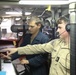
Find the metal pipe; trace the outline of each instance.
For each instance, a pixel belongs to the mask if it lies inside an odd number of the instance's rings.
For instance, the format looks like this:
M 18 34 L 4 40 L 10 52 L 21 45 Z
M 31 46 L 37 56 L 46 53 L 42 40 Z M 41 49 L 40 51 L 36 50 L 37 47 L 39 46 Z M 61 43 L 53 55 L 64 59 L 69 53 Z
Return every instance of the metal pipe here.
M 69 4 L 70 18 L 70 25 L 71 23 L 70 27 L 71 25 L 70 30 L 70 75 L 76 75 L 76 3 L 72 3 L 70 4 Z

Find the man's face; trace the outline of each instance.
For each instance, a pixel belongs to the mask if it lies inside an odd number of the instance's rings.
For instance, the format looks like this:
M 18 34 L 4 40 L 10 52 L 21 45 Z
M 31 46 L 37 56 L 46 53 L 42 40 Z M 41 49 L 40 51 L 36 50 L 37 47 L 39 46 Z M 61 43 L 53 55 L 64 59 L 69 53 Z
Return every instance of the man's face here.
M 29 28 L 28 29 L 31 34 L 34 34 L 39 31 L 40 27 L 40 25 L 36 25 L 35 22 L 36 21 L 32 21 L 28 24 L 29 26 Z
M 57 33 L 58 31 L 60 36 L 58 36 L 62 39 L 66 39 L 68 37 L 68 33 L 65 28 L 66 24 L 63 20 L 62 23 L 63 24 L 58 24 L 58 26 Z

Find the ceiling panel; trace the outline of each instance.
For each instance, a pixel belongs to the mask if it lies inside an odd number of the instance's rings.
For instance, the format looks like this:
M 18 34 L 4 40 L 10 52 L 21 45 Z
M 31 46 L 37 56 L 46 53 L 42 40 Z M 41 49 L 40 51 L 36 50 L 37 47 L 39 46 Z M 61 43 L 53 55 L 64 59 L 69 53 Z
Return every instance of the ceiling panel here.
M 5 14 L 6 11 L 17 11 L 18 12 L 18 11 L 31 12 L 32 13 L 32 15 L 37 15 L 37 16 L 42 15 L 43 12 L 45 11 L 46 8 L 47 8 L 47 5 L 20 5 L 20 4 L 18 4 L 18 2 L 19 0 L 0 0 L 0 17 L 18 17 L 19 15 L 7 15 Z M 65 9 L 65 8 L 68 9 L 68 6 L 67 5 L 64 5 L 64 6 L 58 5 L 58 6 L 53 5 L 50 7 L 56 11 L 57 10 L 58 11 L 59 7 L 60 9 Z M 44 17 L 49 15 L 49 14 L 52 14 L 48 12 L 46 14 L 44 14 Z M 51 16 L 51 15 L 50 16 Z

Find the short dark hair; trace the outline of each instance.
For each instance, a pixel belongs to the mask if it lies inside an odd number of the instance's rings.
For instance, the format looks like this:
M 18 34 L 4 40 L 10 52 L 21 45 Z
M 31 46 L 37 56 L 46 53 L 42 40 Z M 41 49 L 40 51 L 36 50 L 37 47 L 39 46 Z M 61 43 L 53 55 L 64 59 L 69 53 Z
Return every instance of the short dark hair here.
M 61 17 L 57 20 L 57 24 L 61 24 L 63 20 L 67 25 L 69 23 L 69 19 L 67 17 L 63 16 Z

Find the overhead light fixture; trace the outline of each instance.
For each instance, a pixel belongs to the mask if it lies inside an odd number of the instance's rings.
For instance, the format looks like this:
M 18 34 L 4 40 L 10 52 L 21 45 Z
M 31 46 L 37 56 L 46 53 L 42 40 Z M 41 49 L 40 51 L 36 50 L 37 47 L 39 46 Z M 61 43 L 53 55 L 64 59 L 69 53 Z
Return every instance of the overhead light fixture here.
M 16 21 L 20 20 L 22 18 L 15 18 Z
M 21 15 L 23 13 L 21 12 L 4 12 L 7 14 L 16 14 Z
M 5 21 L 10 20 L 8 18 L 4 18 L 3 21 Z
M 31 15 L 31 12 L 25 12 L 25 15 Z
M 23 4 L 26 5 L 24 4 L 29 5 L 51 5 L 49 4 L 54 5 L 61 5 L 68 4 L 72 2 L 76 2 L 76 0 L 20 0 L 19 3 L 19 4 Z
M 22 12 L 5 12 L 5 14 L 17 15 L 22 15 Z M 25 15 L 30 15 L 32 13 L 30 12 L 25 12 Z

